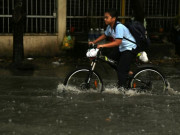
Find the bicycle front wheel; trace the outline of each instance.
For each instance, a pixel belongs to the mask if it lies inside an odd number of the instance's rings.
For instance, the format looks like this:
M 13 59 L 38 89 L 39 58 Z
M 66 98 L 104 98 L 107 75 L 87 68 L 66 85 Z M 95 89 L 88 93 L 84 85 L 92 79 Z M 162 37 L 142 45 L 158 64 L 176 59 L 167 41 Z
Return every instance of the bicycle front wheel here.
M 165 91 L 166 87 L 166 83 L 164 75 L 157 70 L 158 69 L 152 68 L 143 68 L 141 69 L 134 74 L 130 83 L 130 87 L 133 88 L 134 88 L 140 91 L 146 91 L 152 93 L 159 94 L 163 94 Z
M 72 72 L 68 75 L 67 76 L 65 79 L 64 83 L 65 87 L 65 90 L 80 91 L 86 91 L 84 92 L 91 90 L 91 91 L 102 92 L 103 88 L 103 83 L 101 77 L 94 71 L 92 71 L 92 75 L 90 77 L 89 75 L 91 71 L 89 70 L 91 69 L 76 69 L 76 70 Z M 87 83 L 88 82 L 90 83 Z

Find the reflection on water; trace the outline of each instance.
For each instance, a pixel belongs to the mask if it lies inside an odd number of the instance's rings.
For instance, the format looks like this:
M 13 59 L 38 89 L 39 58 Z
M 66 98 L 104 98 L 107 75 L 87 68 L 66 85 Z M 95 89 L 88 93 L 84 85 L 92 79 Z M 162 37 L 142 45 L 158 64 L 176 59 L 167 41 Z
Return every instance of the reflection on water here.
M 0 108 L 1 106 L 0 115 L 0 134 L 3 135 L 73 135 L 161 135 L 176 135 L 180 134 L 180 105 L 180 97 L 178 94 L 174 95 L 170 95 L 166 94 L 162 95 L 156 95 L 129 90 L 125 92 L 119 92 L 115 87 L 108 85 L 103 93 L 87 92 L 81 92 L 78 90 L 66 92 L 61 92 L 64 90 L 62 83 L 59 83 L 59 78 L 32 77 L 0 77 Z

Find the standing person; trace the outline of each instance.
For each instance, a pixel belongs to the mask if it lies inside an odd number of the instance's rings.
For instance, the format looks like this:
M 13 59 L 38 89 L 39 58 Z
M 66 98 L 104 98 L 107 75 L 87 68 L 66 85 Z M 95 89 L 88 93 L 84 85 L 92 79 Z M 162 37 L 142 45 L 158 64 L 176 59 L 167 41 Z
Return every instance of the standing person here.
M 89 44 L 95 44 L 109 36 L 113 38 L 115 40 L 113 42 L 98 45 L 97 48 L 110 48 L 114 47 L 114 50 L 107 56 L 110 58 L 118 62 L 118 67 L 117 71 L 118 77 L 118 87 L 121 91 L 126 85 L 127 80 L 129 69 L 130 71 L 130 66 L 132 62 L 132 60 L 136 57 L 136 53 L 134 53 L 137 46 L 133 43 L 127 40 L 123 39 L 124 36 L 132 41 L 136 42 L 134 38 L 131 34 L 129 30 L 122 24 L 117 20 L 118 18 L 118 14 L 116 10 L 114 9 L 108 9 L 104 14 L 104 19 L 105 23 L 107 26 L 105 33 L 103 34 L 98 38 L 92 42 L 89 42 Z

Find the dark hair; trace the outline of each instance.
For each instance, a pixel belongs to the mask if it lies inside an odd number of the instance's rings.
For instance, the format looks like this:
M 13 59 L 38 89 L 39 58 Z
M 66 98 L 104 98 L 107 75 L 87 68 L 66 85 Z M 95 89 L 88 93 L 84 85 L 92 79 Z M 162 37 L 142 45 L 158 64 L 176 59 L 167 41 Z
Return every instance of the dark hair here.
M 118 18 L 118 13 L 116 9 L 109 9 L 105 11 L 105 13 L 109 13 L 111 17 L 116 17 L 116 21 Z
M 118 13 L 116 9 L 109 9 L 105 11 L 105 13 L 109 13 L 111 17 L 115 17 L 116 18 L 114 28 L 115 31 L 116 26 L 118 23 L 117 24 L 118 18 Z

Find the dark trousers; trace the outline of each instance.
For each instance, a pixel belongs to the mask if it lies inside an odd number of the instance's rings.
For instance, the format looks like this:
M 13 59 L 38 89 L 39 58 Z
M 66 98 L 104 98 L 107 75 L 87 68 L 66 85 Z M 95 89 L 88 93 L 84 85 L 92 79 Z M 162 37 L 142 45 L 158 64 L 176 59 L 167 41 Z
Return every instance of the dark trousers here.
M 108 56 L 109 58 L 114 60 L 118 62 L 118 64 L 117 68 L 113 67 L 114 68 L 116 69 L 118 77 L 118 83 L 119 87 L 126 87 L 127 80 L 128 76 L 128 73 L 130 69 L 131 64 L 135 58 L 136 56 L 136 54 L 134 50 L 133 51 L 129 51 L 119 52 L 119 47 L 115 48 L 113 48 L 113 50 L 111 52 Z

